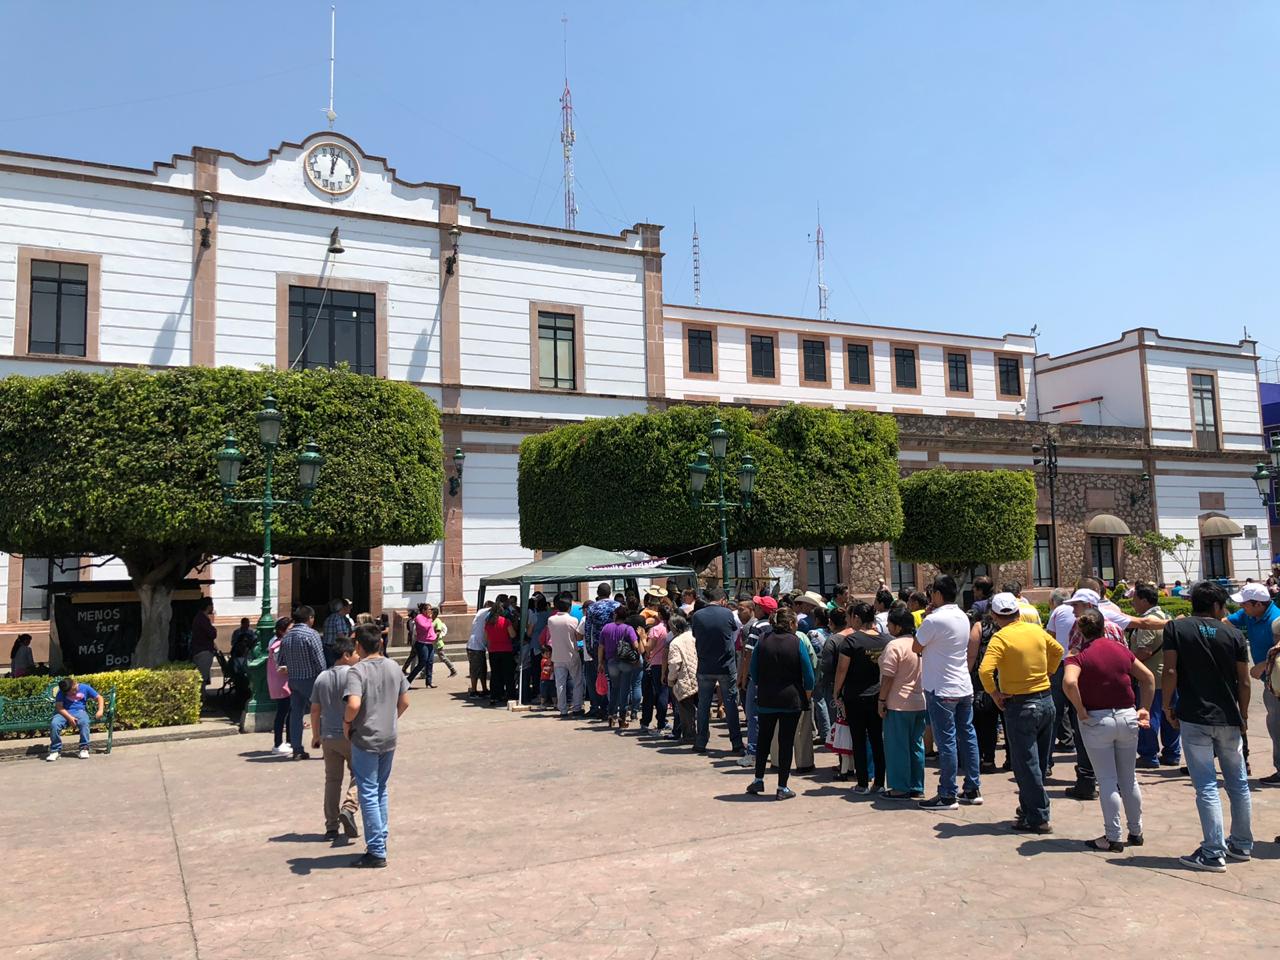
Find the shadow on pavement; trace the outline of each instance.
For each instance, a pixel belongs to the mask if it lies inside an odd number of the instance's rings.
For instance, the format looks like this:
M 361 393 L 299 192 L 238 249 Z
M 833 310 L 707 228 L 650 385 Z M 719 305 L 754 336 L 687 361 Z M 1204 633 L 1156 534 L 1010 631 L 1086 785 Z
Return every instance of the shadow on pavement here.
M 1199 872 L 1181 864 L 1178 858 L 1173 856 L 1166 857 L 1146 855 L 1135 855 L 1137 856 L 1120 857 L 1118 856 L 1107 860 L 1108 864 L 1113 866 L 1136 867 L 1152 869 L 1173 869 L 1182 870 L 1192 874 Z
M 326 839 L 323 834 L 315 833 L 301 833 L 291 832 L 268 838 L 268 842 L 286 842 L 290 843 L 299 842 L 322 842 Z
M 297 875 L 305 876 L 317 870 L 337 869 L 350 867 L 360 854 L 345 852 L 322 857 L 306 857 L 294 858 L 287 861 L 292 872 Z
M 1006 822 L 982 822 L 960 823 L 942 821 L 933 825 L 939 839 L 950 839 L 977 836 L 1018 837 Z

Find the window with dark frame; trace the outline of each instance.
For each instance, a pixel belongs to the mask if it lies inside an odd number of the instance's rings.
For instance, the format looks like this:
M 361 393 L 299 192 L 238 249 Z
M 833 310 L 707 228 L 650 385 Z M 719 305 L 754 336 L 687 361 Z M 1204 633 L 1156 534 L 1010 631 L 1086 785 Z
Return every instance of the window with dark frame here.
M 573 315 L 539 311 L 538 317 L 539 385 L 548 388 L 570 390 L 577 389 L 575 367 L 575 321 Z
M 402 566 L 402 585 L 404 593 L 420 593 L 424 591 L 424 564 L 420 562 L 404 562 Z
M 728 577 L 736 583 L 753 580 L 754 576 L 753 553 L 750 549 L 729 552 Z
M 86 357 L 88 284 L 88 265 L 41 260 L 31 260 L 31 277 L 28 352 L 33 353 Z
M 235 565 L 233 569 L 233 598 L 250 598 L 257 596 L 257 568 L 253 565 Z
M 774 336 L 752 334 L 750 338 L 751 365 L 753 377 L 764 379 L 774 379 L 776 375 L 775 350 L 775 340 Z
M 834 546 L 807 549 L 807 586 L 809 590 L 818 592 L 824 596 L 830 596 L 839 580 L 838 557 L 838 548 Z
M 1206 374 L 1191 374 L 1191 395 L 1195 448 L 1203 450 L 1214 450 L 1218 449 L 1216 398 L 1216 386 L 1214 376 Z
M 1011 396 L 1022 396 L 1022 388 L 1021 363 L 1017 358 L 1000 357 L 996 359 L 998 363 L 999 390 L 1002 395 Z
M 866 386 L 871 384 L 870 347 L 866 344 L 847 344 L 847 363 L 849 384 Z
M 329 290 L 321 288 L 289 286 L 289 356 L 291 363 L 301 368 L 335 368 L 345 362 L 354 373 L 376 376 L 376 294 Z
M 904 589 L 911 591 L 916 590 L 917 578 L 916 564 L 901 561 L 897 558 L 891 542 L 889 548 L 889 583 L 891 588 L 895 593 Z
M 826 382 L 827 378 L 826 367 L 826 342 L 821 340 L 807 340 L 802 340 L 803 364 L 803 373 L 805 381 Z
M 712 332 L 708 330 L 690 329 L 687 333 L 688 361 L 689 373 L 706 374 L 714 374 L 714 358 Z
M 1032 563 L 1032 585 L 1036 587 L 1046 587 L 1053 586 L 1055 580 L 1052 569 L 1052 559 L 1051 542 L 1052 530 L 1049 525 L 1038 524 L 1035 529 L 1035 536 Z
M 918 385 L 916 367 L 916 351 L 912 348 L 894 347 L 895 379 L 896 386 L 903 389 L 916 389 Z
M 1203 539 L 1202 560 L 1202 578 L 1207 579 L 1225 579 L 1229 577 L 1229 569 L 1227 561 L 1228 540 L 1224 538 L 1212 537 Z
M 1094 576 L 1113 585 L 1117 578 L 1117 573 L 1115 561 L 1115 539 L 1111 537 L 1095 537 L 1090 538 L 1091 557 Z
M 53 583 L 76 582 L 80 580 L 79 559 L 72 558 L 61 562 L 68 569 L 61 569 L 59 560 L 39 557 L 26 557 L 21 560 L 22 565 L 21 622 L 50 621 L 52 596 L 46 585 Z
M 969 389 L 968 355 L 963 353 L 948 353 L 947 357 L 948 379 L 949 389 L 954 392 L 968 393 Z

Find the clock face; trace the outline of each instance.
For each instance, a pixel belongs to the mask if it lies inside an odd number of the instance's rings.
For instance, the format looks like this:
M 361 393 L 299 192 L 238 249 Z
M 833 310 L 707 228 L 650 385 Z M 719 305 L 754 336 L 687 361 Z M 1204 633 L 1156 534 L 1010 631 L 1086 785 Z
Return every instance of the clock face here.
M 320 190 L 335 195 L 346 194 L 354 188 L 359 178 L 359 167 L 356 159 L 350 150 L 336 143 L 326 142 L 313 146 L 307 153 L 304 164 L 308 178 Z

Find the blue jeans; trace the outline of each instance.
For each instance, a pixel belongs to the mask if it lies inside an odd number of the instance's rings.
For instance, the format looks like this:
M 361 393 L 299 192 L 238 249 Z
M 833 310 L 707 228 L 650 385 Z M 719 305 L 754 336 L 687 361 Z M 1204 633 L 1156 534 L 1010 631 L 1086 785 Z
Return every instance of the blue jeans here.
M 754 681 L 749 679 L 745 693 L 745 707 L 747 723 L 747 753 L 753 755 L 757 753 L 758 742 L 759 722 L 756 707 L 756 685 Z
M 812 721 L 820 740 L 825 742 L 830 732 L 831 719 L 826 698 L 820 693 L 816 693 L 811 699 L 812 711 Z
M 1053 748 L 1056 717 L 1051 690 L 1045 690 L 1038 693 L 1010 696 L 1004 706 L 1004 722 L 1008 753 L 1017 785 L 1021 818 L 1033 826 L 1048 823 L 1050 818 L 1050 802 L 1044 784 Z
M 888 787 L 896 792 L 922 793 L 924 789 L 925 756 L 923 736 L 925 725 L 926 711 L 887 710 L 883 728 L 886 775 Z
M 711 705 L 714 699 L 716 684 L 719 683 L 721 688 L 731 744 L 734 750 L 741 750 L 743 745 L 740 719 L 738 713 L 736 675 L 732 673 L 714 675 L 702 674 L 697 675 L 698 688 L 696 749 L 705 750 L 709 740 L 709 729 Z
M 388 808 L 387 785 L 393 762 L 394 750 L 380 754 L 364 751 L 353 744 L 351 750 L 351 769 L 357 785 L 367 852 L 372 855 L 385 858 L 388 829 Z
M 1181 756 L 1180 731 L 1164 721 L 1163 700 L 1163 690 L 1157 687 L 1150 711 L 1150 728 L 1138 730 L 1137 756 L 1144 760 L 1152 761 L 1161 760 L 1168 765 L 1177 764 Z M 1175 691 L 1173 706 L 1176 710 L 1177 695 Z
M 290 678 L 290 706 L 289 737 L 292 751 L 295 755 L 303 752 L 303 720 L 309 713 L 311 696 L 314 684 L 314 678 L 302 679 L 296 679 Z
M 612 717 L 616 716 L 621 720 L 625 720 L 628 710 L 638 706 L 633 701 L 635 683 L 641 673 L 639 663 L 632 664 L 614 660 L 607 663 L 607 668 L 609 679 L 609 694 L 608 715 Z
M 1233 726 L 1207 726 L 1184 721 L 1180 724 L 1182 745 L 1187 767 L 1196 790 L 1196 802 L 1203 834 L 1202 853 L 1209 857 L 1225 857 L 1222 813 L 1214 763 L 1215 756 L 1221 767 L 1224 787 L 1229 796 L 1231 824 L 1228 843 L 1244 852 L 1250 852 L 1253 845 L 1251 822 L 1251 801 L 1242 748 L 1241 728 Z
M 81 709 L 71 709 L 67 711 L 75 719 L 78 732 L 80 749 L 88 749 L 90 741 L 90 716 L 82 707 Z M 55 713 L 52 720 L 50 734 L 51 741 L 49 750 L 49 754 L 57 754 L 61 752 L 62 746 L 61 734 L 68 724 L 68 720 L 59 713 Z
M 408 676 L 407 681 L 410 685 L 420 672 L 425 674 L 425 682 L 429 687 L 433 681 L 433 670 L 435 647 L 434 643 L 416 643 L 418 654 L 418 662 Z
M 939 761 L 939 796 L 951 798 L 957 796 L 956 777 L 962 763 L 964 774 L 964 788 L 966 792 L 980 790 L 979 755 L 976 733 L 972 719 L 973 714 L 972 695 L 955 698 L 941 698 L 926 690 L 926 701 Z
M 644 673 L 641 723 L 642 727 L 648 727 L 656 712 L 657 729 L 666 727 L 670 688 L 661 681 L 663 666 L 659 664 L 646 667 Z

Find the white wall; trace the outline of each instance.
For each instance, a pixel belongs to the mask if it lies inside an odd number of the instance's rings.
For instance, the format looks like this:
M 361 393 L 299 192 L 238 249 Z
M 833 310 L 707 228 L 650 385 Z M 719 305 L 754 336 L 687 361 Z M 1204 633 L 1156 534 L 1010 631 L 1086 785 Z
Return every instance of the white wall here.
M 1238 473 L 1219 476 L 1180 476 L 1161 473 L 1162 469 L 1185 469 L 1185 465 L 1172 461 L 1158 461 L 1155 487 L 1160 532 L 1168 536 L 1181 534 L 1195 541 L 1196 547 L 1192 552 L 1191 579 L 1199 578 L 1201 541 L 1198 518 L 1205 512 L 1223 513 L 1242 526 L 1256 524 L 1263 541 L 1256 556 L 1251 542 L 1240 537 L 1232 540 L 1234 578 L 1241 581 L 1247 577 L 1264 578 L 1269 570 L 1267 533 L 1268 521 L 1249 470 L 1243 469 Z M 1225 509 L 1220 511 L 1205 511 L 1200 508 L 1200 492 L 1220 492 L 1224 494 Z M 1186 579 L 1180 567 L 1167 557 L 1163 564 L 1164 579 L 1171 584 L 1176 579 Z
M 459 284 L 461 380 L 464 384 L 527 390 L 530 386 L 531 340 L 530 301 L 583 307 L 584 375 L 586 392 L 642 396 L 645 392 L 645 357 L 643 260 L 638 256 L 630 256 L 465 233 L 460 243 Z
M 1153 439 L 1157 445 L 1188 447 L 1192 445 L 1192 420 L 1188 368 L 1216 372 L 1218 400 L 1225 449 L 1261 449 L 1261 411 L 1255 362 L 1251 359 L 1223 355 L 1193 354 L 1147 349 L 1148 382 L 1151 404 Z
M 1058 369 L 1038 369 L 1039 399 L 1042 419 L 1052 422 L 1080 422 L 1092 425 L 1107 425 L 1141 427 L 1146 426 L 1142 392 L 1141 371 L 1138 352 L 1134 350 Z M 1071 406 L 1055 411 L 1054 406 L 1088 399 L 1102 396 L 1101 403 Z
M 341 218 L 320 212 L 314 213 L 223 201 L 219 211 L 217 299 L 218 303 L 217 364 L 251 368 L 276 362 L 276 274 L 282 272 L 388 284 L 387 313 L 388 372 L 392 379 L 439 383 L 438 230 Z M 337 224 L 346 253 L 332 257 L 326 254 L 330 232 Z
M 18 246 L 34 246 L 101 255 L 99 357 L 107 362 L 181 366 L 190 362 L 193 203 L 186 197 L 128 187 L 0 172 L 0 353 L 13 353 Z
M 464 478 L 463 554 L 464 596 L 469 605 L 475 605 L 480 578 L 531 561 L 535 553 L 519 546 L 518 513 L 516 486 L 518 455 L 477 453 L 467 455 Z
M 688 396 L 712 396 L 729 403 L 735 400 L 786 400 L 802 403 L 875 408 L 886 412 L 895 408 L 922 408 L 926 413 L 943 414 L 949 410 L 971 411 L 982 417 L 1017 413 L 1018 400 L 997 399 L 994 349 L 977 347 L 958 338 L 957 345 L 972 351 L 969 372 L 973 398 L 946 396 L 945 344 L 918 342 L 910 331 L 881 331 L 876 333 L 852 327 L 846 332 L 831 333 L 832 324 L 815 324 L 812 330 L 779 329 L 778 318 L 762 317 L 752 328 L 775 332 L 780 384 L 748 383 L 750 330 L 742 325 L 717 323 L 714 316 L 687 315 L 688 322 L 716 327 L 716 379 L 685 378 L 684 373 L 685 313 L 674 310 L 664 320 L 664 365 L 668 394 L 676 399 Z M 851 389 L 847 383 L 845 337 L 872 339 L 873 390 Z M 920 394 L 893 391 L 892 345 L 889 338 L 897 342 L 917 343 Z M 828 387 L 801 383 L 801 339 L 821 339 L 827 342 Z M 1030 392 L 1031 353 L 1023 354 L 1023 397 Z
M 410 546 L 385 546 L 383 552 L 383 592 L 381 598 L 370 598 L 375 609 L 403 610 L 422 601 L 438 605 L 443 599 L 443 573 L 444 567 L 443 540 L 429 544 Z M 419 562 L 423 564 L 423 591 L 410 593 L 404 589 L 403 576 L 403 566 L 404 562 Z

